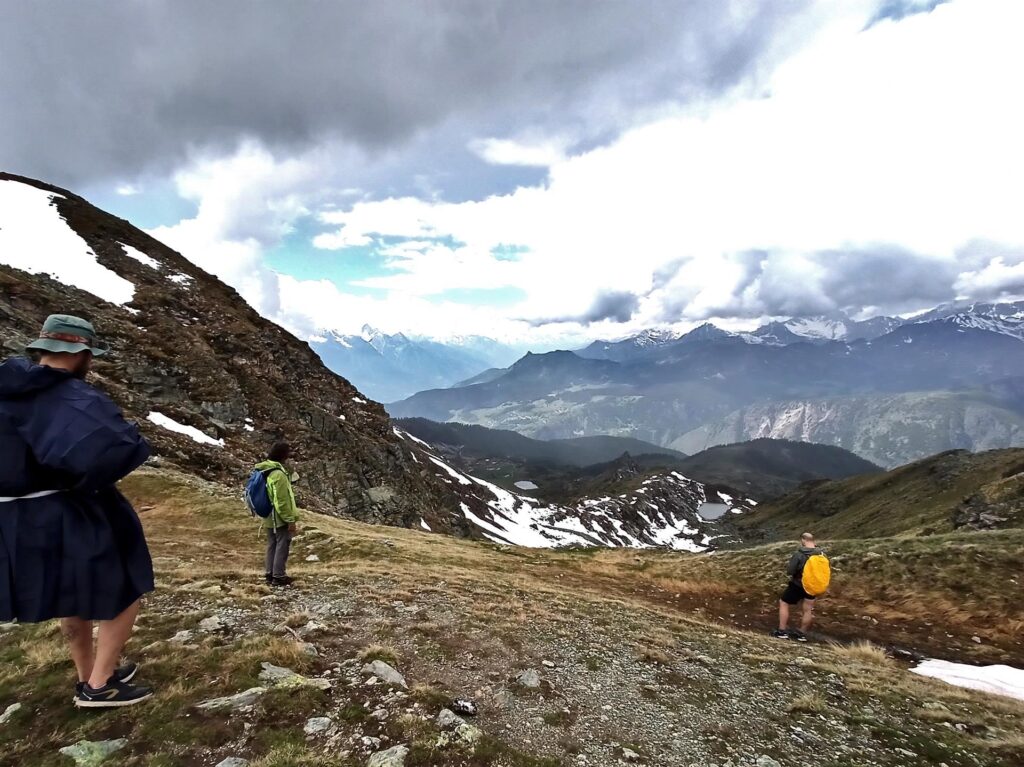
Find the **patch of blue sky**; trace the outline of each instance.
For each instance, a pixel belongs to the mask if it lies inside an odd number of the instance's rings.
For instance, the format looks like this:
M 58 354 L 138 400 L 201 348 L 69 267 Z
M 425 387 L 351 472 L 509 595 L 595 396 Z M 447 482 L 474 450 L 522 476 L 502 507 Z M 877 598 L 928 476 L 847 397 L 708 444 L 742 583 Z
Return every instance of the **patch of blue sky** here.
M 300 280 L 328 280 L 346 293 L 376 297 L 383 297 L 388 292 L 384 289 L 367 287 L 354 284 L 370 278 L 393 276 L 394 270 L 386 268 L 386 262 L 377 251 L 378 245 L 354 246 L 334 251 L 315 248 L 312 244 L 312 238 L 323 229 L 312 217 L 303 217 L 296 222 L 291 231 L 278 246 L 264 254 L 264 260 L 268 267 L 280 273 L 289 275 Z
M 424 297 L 429 301 L 438 304 L 445 302 L 476 306 L 503 307 L 512 306 L 524 300 L 527 296 L 526 292 L 518 287 L 510 286 L 495 288 L 454 288 Z
M 529 248 L 523 245 L 509 244 L 502 243 L 492 248 L 491 254 L 496 260 L 503 261 L 516 261 L 520 260 L 522 254 L 529 252 Z
M 95 206 L 127 220 L 135 226 L 142 229 L 151 229 L 160 226 L 172 226 L 185 219 L 194 218 L 198 212 L 198 205 L 195 201 L 184 199 L 177 194 L 172 182 L 147 182 L 137 193 L 129 195 L 118 194 L 115 188 L 106 183 L 83 189 L 80 193 Z

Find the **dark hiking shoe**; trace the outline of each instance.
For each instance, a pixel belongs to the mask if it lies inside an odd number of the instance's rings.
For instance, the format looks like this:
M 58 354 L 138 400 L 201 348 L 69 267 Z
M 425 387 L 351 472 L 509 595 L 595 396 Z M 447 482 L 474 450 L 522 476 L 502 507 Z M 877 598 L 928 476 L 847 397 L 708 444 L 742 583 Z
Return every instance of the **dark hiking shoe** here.
M 779 629 L 774 630 L 770 636 L 774 638 L 783 639 L 789 639 L 790 637 L 789 632 Z
M 807 636 L 802 632 L 798 630 L 791 630 L 789 633 L 790 638 L 800 642 L 807 642 L 808 640 Z
M 119 681 L 113 675 L 103 687 L 95 689 L 85 684 L 76 696 L 75 703 L 76 707 L 95 708 L 112 708 L 132 706 L 149 699 L 153 694 L 152 688 L 135 686 Z
M 271 585 L 280 587 L 287 586 L 291 585 L 294 581 L 293 577 L 287 576 L 283 576 L 279 577 L 273 577 Z
M 266 572 L 265 577 L 265 581 L 267 585 L 273 585 L 274 578 L 272 574 Z
M 138 663 L 128 663 L 119 667 L 114 670 L 114 678 L 123 683 L 128 683 L 134 678 L 138 671 L 139 667 Z M 78 696 L 86 686 L 86 682 L 77 682 L 75 686 L 75 696 L 72 700 L 77 699 Z

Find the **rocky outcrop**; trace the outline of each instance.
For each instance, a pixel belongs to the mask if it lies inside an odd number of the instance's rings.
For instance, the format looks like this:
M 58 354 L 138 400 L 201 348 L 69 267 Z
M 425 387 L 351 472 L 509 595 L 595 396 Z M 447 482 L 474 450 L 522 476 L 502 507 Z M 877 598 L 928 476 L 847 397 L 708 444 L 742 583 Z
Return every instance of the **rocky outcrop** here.
M 116 352 L 96 360 L 92 382 L 108 392 L 131 419 L 139 421 L 158 458 L 209 478 L 240 486 L 244 476 L 275 440 L 285 439 L 296 447 L 300 503 L 318 510 L 348 516 L 365 522 L 410 526 L 425 518 L 436 531 L 465 534 L 472 530 L 458 513 L 457 497 L 412 458 L 416 447 L 396 437 L 383 406 L 366 399 L 349 382 L 327 370 L 310 346 L 258 314 L 238 293 L 130 223 L 103 212 L 69 191 L 2 173 L 0 183 L 15 181 L 54 193 L 53 202 L 69 227 L 84 239 L 99 264 L 135 286 L 133 299 L 123 306 L 109 303 L 83 290 L 61 284 L 43 274 L 32 274 L 0 264 L 0 337 L 7 354 L 18 354 L 52 311 L 76 314 L 91 319 Z M 223 444 L 222 448 L 161 427 L 146 419 L 154 411 Z M 125 245 L 144 255 L 148 262 L 127 255 Z

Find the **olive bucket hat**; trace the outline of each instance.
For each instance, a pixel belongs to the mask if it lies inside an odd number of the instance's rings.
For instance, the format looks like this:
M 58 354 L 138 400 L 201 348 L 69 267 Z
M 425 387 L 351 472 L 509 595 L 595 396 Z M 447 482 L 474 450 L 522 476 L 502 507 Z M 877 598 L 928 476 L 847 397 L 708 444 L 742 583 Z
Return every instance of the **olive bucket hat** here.
M 41 331 L 39 339 L 27 346 L 25 350 L 58 353 L 74 353 L 89 351 L 95 356 L 101 356 L 109 352 L 109 347 L 98 339 L 93 324 L 83 319 L 69 315 L 55 314 L 46 318 Z

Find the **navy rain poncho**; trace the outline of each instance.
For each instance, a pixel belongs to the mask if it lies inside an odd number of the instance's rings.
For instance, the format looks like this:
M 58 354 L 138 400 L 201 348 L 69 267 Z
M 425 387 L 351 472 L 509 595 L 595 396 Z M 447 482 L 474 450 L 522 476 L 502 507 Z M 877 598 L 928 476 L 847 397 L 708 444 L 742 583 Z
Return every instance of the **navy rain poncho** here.
M 66 372 L 15 358 L 0 365 L 0 621 L 38 622 L 58 617 L 77 617 L 89 620 L 111 620 L 154 586 L 152 563 L 139 518 L 114 484 L 145 462 L 151 451 L 135 424 L 126 423 L 120 410 L 104 393 Z M 29 499 L 24 496 L 55 490 L 62 491 Z

